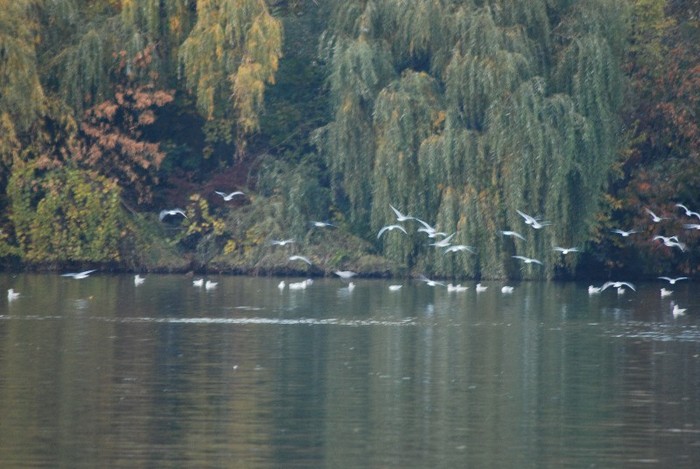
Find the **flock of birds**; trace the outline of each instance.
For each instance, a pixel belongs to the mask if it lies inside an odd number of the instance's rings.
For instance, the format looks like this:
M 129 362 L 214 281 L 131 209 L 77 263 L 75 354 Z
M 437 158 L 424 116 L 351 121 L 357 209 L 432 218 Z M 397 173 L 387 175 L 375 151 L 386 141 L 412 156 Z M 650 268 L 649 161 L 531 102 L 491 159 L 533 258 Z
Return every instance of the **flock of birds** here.
M 404 214 L 391 204 L 390 206 L 396 217 L 395 221 L 380 228 L 377 234 L 377 240 L 389 233 L 394 232 L 408 234 L 406 227 L 403 223 L 409 221 L 415 221 L 421 226 L 416 231 L 424 233 L 433 241 L 428 244 L 438 249 L 442 249 L 444 254 L 450 253 L 463 252 L 475 253 L 475 247 L 463 244 L 452 244 L 452 240 L 456 233 L 449 234 L 438 230 L 420 218 Z M 631 282 L 621 281 L 605 282 L 601 287 L 589 286 L 588 291 L 589 295 L 598 294 L 611 287 L 615 288 L 619 296 L 624 294 L 626 288 L 636 291 L 635 287 Z M 524 223 L 533 229 L 541 230 L 552 223 L 519 210 L 515 210 L 523 219 Z M 665 246 L 686 251 L 687 245 L 680 241 L 678 235 L 671 236 L 655 235 L 651 241 L 661 241 Z M 422 276 L 418 277 L 429 286 L 439 286 L 446 287 L 449 292 L 461 292 L 469 289 L 460 284 L 456 285 L 444 283 Z M 541 260 L 520 255 L 511 256 L 526 265 L 545 265 Z M 563 255 L 580 252 L 580 248 L 575 246 L 569 247 L 553 246 L 553 250 Z M 517 231 L 509 230 L 501 230 L 501 235 L 525 241 L 525 236 Z M 612 229 L 612 232 L 626 238 L 641 231 L 633 230 Z M 700 222 L 700 213 L 692 211 L 682 204 L 676 204 L 676 207 L 683 209 L 687 217 L 697 217 Z M 645 208 L 654 224 L 671 218 L 659 216 L 649 209 Z M 662 275 L 659 279 L 667 281 L 671 286 L 682 279 L 687 281 L 688 277 L 679 277 L 673 278 Z M 685 314 L 686 308 L 681 308 L 676 304 L 672 302 L 673 307 L 672 311 L 674 318 Z M 335 274 L 346 280 L 357 274 L 350 271 L 336 271 Z M 302 261 L 312 266 L 311 260 L 300 255 L 289 256 L 290 261 Z M 290 289 L 305 289 L 309 281 L 288 284 Z M 294 242 L 293 238 L 283 240 L 272 240 L 270 244 L 283 246 Z M 514 286 L 505 285 L 501 287 L 501 294 L 511 294 L 514 290 Z M 700 230 L 700 223 L 685 223 L 683 228 Z M 672 295 L 673 291 L 662 288 L 660 294 L 662 298 Z M 477 293 L 485 291 L 488 287 L 478 283 L 475 288 Z M 334 226 L 329 223 L 321 222 L 312 222 L 316 227 Z M 390 290 L 395 291 L 400 289 L 402 285 L 389 285 Z M 279 285 L 280 290 L 285 288 L 286 282 L 282 281 Z M 355 286 L 350 282 L 349 286 L 351 290 Z
M 409 234 L 402 222 L 415 221 L 420 225 L 416 232 L 425 233 L 431 241 L 428 245 L 443 250 L 443 254 L 461 252 L 475 253 L 474 247 L 462 244 L 452 244 L 452 239 L 457 233 L 448 234 L 437 229 L 419 218 L 402 213 L 392 205 L 389 206 L 396 216 L 396 222 L 381 227 L 377 235 L 377 239 L 393 231 Z M 596 295 L 611 287 L 617 290 L 618 295 L 623 295 L 626 288 L 635 291 L 635 287 L 631 282 L 621 281 L 609 281 L 598 287 L 591 285 L 587 288 L 589 295 Z M 671 236 L 655 235 L 651 241 L 660 241 L 666 246 L 684 251 L 688 248 L 677 235 Z M 552 224 L 516 209 L 524 223 L 537 231 Z M 450 292 L 465 292 L 469 287 L 443 283 L 421 275 L 419 279 L 431 287 L 442 286 Z M 278 289 L 303 290 L 313 283 L 312 278 L 298 282 L 287 282 L 283 280 L 278 285 Z M 347 290 L 351 292 L 356 286 L 351 280 L 358 273 L 351 271 L 338 270 L 333 273 L 348 282 Z M 207 290 L 215 289 L 219 282 L 198 278 L 193 281 L 193 286 Z M 187 218 L 185 211 L 179 208 L 161 210 L 158 218 L 162 221 L 169 216 L 182 216 Z M 77 280 L 86 278 L 97 269 L 79 272 L 62 274 L 63 277 L 70 277 Z M 246 196 L 242 191 L 225 192 L 215 191 L 226 202 L 237 196 Z M 511 256 L 525 264 L 544 265 L 540 260 L 519 255 Z M 579 247 L 570 247 L 554 246 L 553 249 L 563 255 L 579 252 Z M 523 240 L 527 239 L 520 232 L 509 230 L 501 230 L 501 235 Z M 645 208 L 653 223 L 659 223 L 670 218 L 657 215 L 650 208 Z M 682 209 L 687 217 L 697 217 L 700 222 L 700 213 L 692 211 L 685 205 L 679 203 L 675 206 Z M 293 238 L 268 241 L 271 246 L 284 246 L 296 242 Z M 612 232 L 626 238 L 641 231 L 635 229 L 629 230 L 613 229 Z M 310 265 L 314 265 L 308 257 L 296 254 L 289 256 L 288 261 L 300 261 Z M 662 276 L 658 279 L 667 281 L 671 286 L 682 280 L 688 280 L 688 277 L 670 277 Z M 332 223 L 321 221 L 310 221 L 311 226 L 318 228 L 335 227 Z M 672 312 L 674 317 L 683 316 L 687 308 L 682 308 L 672 302 L 673 307 Z M 8 289 L 7 297 L 10 302 L 20 297 L 20 293 L 12 289 Z M 684 223 L 684 229 L 700 230 L 700 223 Z M 501 294 L 511 294 L 514 290 L 514 286 L 505 285 L 501 287 Z M 659 294 L 664 298 L 672 295 L 673 291 L 662 287 Z M 478 293 L 484 292 L 488 287 L 477 282 L 474 290 Z M 137 274 L 134 278 L 134 285 L 144 284 L 145 278 Z M 389 291 L 400 291 L 402 284 L 389 285 Z

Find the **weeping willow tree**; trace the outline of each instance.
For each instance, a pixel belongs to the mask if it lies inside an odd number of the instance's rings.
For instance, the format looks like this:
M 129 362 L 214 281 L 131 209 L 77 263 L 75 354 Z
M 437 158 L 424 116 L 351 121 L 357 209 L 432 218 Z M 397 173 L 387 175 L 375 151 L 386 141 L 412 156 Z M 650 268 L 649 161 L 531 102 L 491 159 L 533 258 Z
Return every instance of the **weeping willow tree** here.
M 270 16 L 264 0 L 197 0 L 197 20 L 188 36 L 180 48 L 179 56 L 187 86 L 193 91 L 199 111 L 209 119 L 234 119 L 238 130 L 237 143 L 238 156 L 243 155 L 245 147 L 245 136 L 259 128 L 259 114 L 262 109 L 265 85 L 273 82 L 281 54 L 282 34 L 281 23 Z
M 21 1 L 1 0 L 0 5 L 0 91 L 0 152 L 0 161 L 8 165 L 19 149 L 19 134 L 25 132 L 42 112 L 44 105 L 44 94 L 41 84 L 37 63 L 35 42 L 36 24 L 32 19 L 31 13 L 32 1 Z
M 575 257 L 562 258 L 552 247 L 584 245 L 595 220 L 600 195 L 616 153 L 617 117 L 621 93 L 620 61 L 626 40 L 627 2 L 588 0 L 577 2 L 537 0 L 500 0 L 480 1 L 418 0 L 414 2 L 367 0 L 339 4 L 330 37 L 329 64 L 335 115 L 319 144 L 337 181 L 336 200 L 370 239 L 376 228 L 395 220 L 389 204 L 424 220 L 447 234 L 456 233 L 451 242 L 473 246 L 476 252 L 445 253 L 428 245 L 430 240 L 407 224 L 411 236 L 387 236 L 378 245 L 384 254 L 417 270 L 446 276 L 548 278 L 575 270 Z M 517 209 L 552 222 L 542 230 L 529 229 Z M 546 265 L 522 267 L 512 255 L 540 258 Z M 502 236 L 501 230 L 516 230 L 527 236 L 525 242 Z

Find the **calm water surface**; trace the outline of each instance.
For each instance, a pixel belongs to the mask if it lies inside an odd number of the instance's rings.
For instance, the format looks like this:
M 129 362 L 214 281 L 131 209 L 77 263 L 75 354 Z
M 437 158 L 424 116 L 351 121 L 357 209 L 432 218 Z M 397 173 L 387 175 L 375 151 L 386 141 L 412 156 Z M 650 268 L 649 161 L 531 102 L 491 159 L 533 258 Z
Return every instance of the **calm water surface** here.
M 78 281 L 53 275 L 0 276 L 0 287 L 17 289 L 23 295 L 15 301 L 0 299 L 0 459 L 2 467 L 373 467 L 390 468 L 465 467 L 696 467 L 700 464 L 700 294 L 693 283 L 676 284 L 672 299 L 688 310 L 689 316 L 673 319 L 671 300 L 658 297 L 661 284 L 638 285 L 638 290 L 619 297 L 612 288 L 592 298 L 583 284 L 521 283 L 512 295 L 502 296 L 499 282 L 477 296 L 472 282 L 462 294 L 407 281 L 399 292 L 388 291 L 389 282 L 360 280 L 352 293 L 337 279 L 318 279 L 304 291 L 278 290 L 279 278 L 216 277 L 216 290 L 195 289 L 187 276 L 147 276 L 145 284 L 135 287 L 132 276 L 97 275 Z

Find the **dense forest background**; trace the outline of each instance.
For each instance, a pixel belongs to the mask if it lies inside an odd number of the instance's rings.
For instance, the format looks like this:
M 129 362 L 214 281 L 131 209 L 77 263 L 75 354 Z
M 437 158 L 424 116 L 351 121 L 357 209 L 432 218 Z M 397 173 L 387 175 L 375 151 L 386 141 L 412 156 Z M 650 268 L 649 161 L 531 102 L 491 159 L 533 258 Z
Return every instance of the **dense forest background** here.
M 55 269 L 87 265 L 116 270 L 161 271 L 205 270 L 236 273 L 320 275 L 347 268 L 369 275 L 420 275 L 462 278 L 566 278 L 695 274 L 700 263 L 700 217 L 676 205 L 700 210 L 700 1 L 671 0 L 0 0 L 0 263 L 6 268 Z M 382 226 L 398 223 L 392 206 L 429 224 L 469 249 L 446 252 L 411 219 L 377 237 Z M 533 230 L 517 211 L 535 216 L 547 226 Z M 163 209 L 182 208 L 187 215 L 158 216 Z M 540 259 L 542 264 L 522 264 L 514 255 Z M 554 246 L 577 247 L 581 251 L 562 255 Z M 288 260 L 294 254 L 307 256 L 313 264 Z M 245 192 L 228 200 L 215 193 Z M 524 240 L 502 234 L 504 230 L 520 232 Z M 624 238 L 613 229 L 637 231 Z M 272 240 L 295 239 L 282 247 Z M 654 236 L 675 236 L 670 242 Z

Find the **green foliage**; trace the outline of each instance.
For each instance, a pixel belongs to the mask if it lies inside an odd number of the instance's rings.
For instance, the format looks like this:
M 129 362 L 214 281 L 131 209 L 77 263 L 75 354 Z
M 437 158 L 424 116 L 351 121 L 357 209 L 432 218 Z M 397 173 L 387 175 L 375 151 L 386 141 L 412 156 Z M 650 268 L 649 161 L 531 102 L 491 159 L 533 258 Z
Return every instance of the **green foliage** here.
M 370 238 L 377 228 L 394 220 L 389 204 L 437 225 L 439 230 L 455 234 L 455 242 L 477 246 L 478 254 L 445 257 L 428 248 L 425 237 L 390 237 L 381 241 L 384 254 L 411 267 L 448 276 L 497 277 L 512 275 L 527 277 L 553 277 L 557 269 L 574 270 L 575 262 L 564 264 L 551 247 L 584 243 L 594 223 L 607 172 L 616 158 L 618 125 L 615 119 L 622 102 L 621 60 L 627 35 L 627 3 L 601 0 L 579 2 L 513 1 L 459 2 L 420 0 L 408 4 L 389 2 L 346 2 L 340 6 L 331 32 L 330 85 L 335 111 L 334 120 L 320 132 L 320 149 L 327 155 L 334 177 L 336 203 L 348 213 L 352 224 Z M 553 226 L 529 234 L 529 243 L 515 243 L 498 235 L 504 229 L 522 230 L 524 225 L 516 209 L 553 220 Z M 510 259 L 515 253 L 543 259 L 548 267 L 521 269 Z M 371 181 L 361 174 L 375 174 Z
M 13 147 L 12 143 L 21 133 L 26 131 L 44 109 L 44 92 L 40 82 L 40 76 L 36 58 L 36 42 L 35 38 L 37 25 L 31 14 L 33 2 L 28 0 L 11 1 L 3 0 L 0 4 L 0 91 L 0 126 L 2 133 L 0 137 L 0 159 L 8 161 Z
M 180 47 L 179 56 L 187 86 L 194 92 L 198 109 L 209 119 L 235 116 L 239 133 L 238 152 L 242 155 L 244 143 L 243 137 L 257 130 L 259 126 L 259 115 L 262 109 L 265 85 L 273 82 L 281 54 L 282 32 L 281 23 L 270 16 L 264 2 L 260 0 L 198 0 L 197 5 L 197 19 L 190 33 Z
M 14 225 L 17 240 L 23 259 L 30 262 L 43 263 L 66 262 L 106 262 L 119 260 L 118 246 L 121 234 L 122 216 L 119 199 L 120 191 L 116 183 L 92 172 L 66 168 L 50 172 L 40 177 L 35 164 L 16 161 L 8 186 L 11 208 L 10 218 Z

